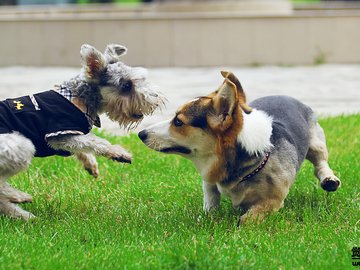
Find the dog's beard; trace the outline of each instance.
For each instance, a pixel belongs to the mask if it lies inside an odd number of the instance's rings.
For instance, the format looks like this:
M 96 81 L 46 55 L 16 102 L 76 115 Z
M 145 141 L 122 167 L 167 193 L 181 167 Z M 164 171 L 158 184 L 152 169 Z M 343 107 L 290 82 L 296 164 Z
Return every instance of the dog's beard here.
M 106 89 L 102 91 L 103 101 L 103 110 L 111 120 L 119 123 L 120 127 L 131 129 L 136 128 L 140 124 L 144 117 L 150 115 L 158 108 L 164 106 L 166 99 L 162 94 L 157 92 L 151 91 L 144 87 L 140 88 L 137 88 L 137 91 L 129 94 L 120 95 L 110 89 Z

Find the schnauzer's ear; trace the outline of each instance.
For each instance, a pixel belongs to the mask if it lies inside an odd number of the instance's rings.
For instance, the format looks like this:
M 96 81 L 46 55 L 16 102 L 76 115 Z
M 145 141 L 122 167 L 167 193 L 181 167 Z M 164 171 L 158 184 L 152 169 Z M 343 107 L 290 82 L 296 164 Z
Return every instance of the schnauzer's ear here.
M 98 80 L 102 72 L 106 67 L 107 64 L 104 55 L 96 49 L 90 45 L 86 44 L 84 44 L 81 48 L 80 53 L 82 61 L 83 69 L 84 67 L 86 79 L 91 80 Z
M 109 44 L 106 48 L 104 54 L 106 59 L 108 63 L 114 63 L 119 61 L 120 60 L 120 56 L 125 55 L 127 52 L 127 48 L 121 45 L 113 44 Z
M 218 91 L 212 100 L 213 108 L 215 113 L 208 118 L 208 122 L 211 127 L 216 130 L 224 131 L 232 124 L 233 120 L 233 113 L 235 109 L 238 104 L 238 97 L 236 85 L 228 79 L 225 79 L 224 83 L 223 83 Z
M 232 72 L 226 71 L 221 71 L 222 76 L 226 79 L 230 80 L 233 84 L 234 83 L 237 89 L 238 94 L 239 98 L 239 103 L 242 109 L 245 113 L 250 114 L 252 110 L 252 109 L 248 104 L 247 106 L 245 93 L 238 79 Z

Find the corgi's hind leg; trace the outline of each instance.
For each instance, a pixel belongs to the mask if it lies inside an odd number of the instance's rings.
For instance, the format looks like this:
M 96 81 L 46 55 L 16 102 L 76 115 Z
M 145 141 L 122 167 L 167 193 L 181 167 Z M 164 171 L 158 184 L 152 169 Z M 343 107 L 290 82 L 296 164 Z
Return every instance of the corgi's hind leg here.
M 326 145 L 326 141 L 324 132 L 320 125 L 316 121 L 310 129 L 310 144 L 308 152 L 306 158 L 311 162 L 312 162 L 315 168 L 315 175 L 319 180 L 322 188 L 329 192 L 336 191 L 341 184 L 340 179 L 335 176 L 328 163 L 328 151 Z
M 261 201 L 258 202 L 250 207 L 246 212 L 246 213 L 241 216 L 240 217 L 238 223 L 238 227 L 243 224 L 251 222 L 259 223 L 262 222 L 267 214 L 273 213 L 277 212 L 280 208 L 282 208 L 284 204 L 284 200 L 277 198 L 273 198 L 265 199 Z

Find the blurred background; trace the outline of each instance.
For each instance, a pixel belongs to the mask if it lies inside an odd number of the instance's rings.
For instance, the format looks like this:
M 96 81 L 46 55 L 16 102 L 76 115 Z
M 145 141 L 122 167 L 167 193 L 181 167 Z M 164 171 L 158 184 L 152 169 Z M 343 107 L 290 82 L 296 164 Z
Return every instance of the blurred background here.
M 231 0 L 227 1 L 197 0 L 188 1 L 182 0 L 35 0 L 0 0 L 0 27 L 1 39 L 0 66 L 16 65 L 47 66 L 79 66 L 79 49 L 82 43 L 88 43 L 103 49 L 107 43 L 118 43 L 126 45 L 130 50 L 125 60 L 130 64 L 151 67 L 173 67 L 184 66 L 189 67 L 231 65 L 295 65 L 329 63 L 360 63 L 360 1 L 321 1 L 259 0 Z
M 222 80 L 219 71 L 225 69 L 233 71 L 239 78 L 250 100 L 266 95 L 283 94 L 297 98 L 311 106 L 321 115 L 334 115 L 360 112 L 360 1 L 277 0 L 123 0 L 0 0 L 0 99 L 28 94 L 45 90 L 77 74 L 80 69 L 80 46 L 86 42 L 103 51 L 108 43 L 124 44 L 129 50 L 123 61 L 128 65 L 149 67 L 149 78 L 169 99 L 166 110 L 144 120 L 144 126 L 171 116 L 178 106 L 194 97 L 204 95 L 216 89 Z M 105 119 L 103 126 L 115 133 L 119 133 L 118 128 Z

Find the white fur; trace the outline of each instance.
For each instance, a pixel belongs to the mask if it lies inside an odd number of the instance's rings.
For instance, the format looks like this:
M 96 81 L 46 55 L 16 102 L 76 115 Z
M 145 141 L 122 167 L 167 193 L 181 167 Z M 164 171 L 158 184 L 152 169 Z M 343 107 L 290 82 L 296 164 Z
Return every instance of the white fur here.
M 258 155 L 270 150 L 272 146 L 270 139 L 272 132 L 272 118 L 267 114 L 265 112 L 254 109 L 250 114 L 243 114 L 244 120 L 243 124 L 243 128 L 238 136 L 237 140 L 241 143 L 245 150 L 251 155 Z
M 186 103 L 188 103 L 189 104 L 195 102 L 199 100 L 199 98 L 194 98 L 196 99 L 193 99 Z
M 31 141 L 16 131 L 11 133 L 0 134 L 0 214 L 4 214 L 16 218 L 20 217 L 26 220 L 35 217 L 32 214 L 20 208 L 16 203 L 29 202 L 32 200 L 31 196 L 14 188 L 13 188 L 6 183 L 7 178 L 12 176 L 28 167 L 35 153 L 35 148 Z
M 208 183 L 209 182 L 203 181 L 203 186 L 204 200 L 203 209 L 205 212 L 209 212 L 210 210 L 214 208 L 218 208 L 220 205 L 220 194 L 218 190 L 216 185 Z
M 131 73 L 131 78 L 134 80 L 144 80 L 148 77 L 148 73 L 147 69 L 140 67 L 134 67 L 136 68 L 132 68 Z
M 147 131 L 148 131 L 150 136 L 149 137 L 147 141 L 147 146 L 158 151 L 163 148 L 170 147 L 177 143 L 172 139 L 172 138 L 169 131 L 171 120 L 167 120 L 159 123 L 154 124 L 149 127 L 148 127 Z
M 171 120 L 171 119 L 157 123 L 153 124 L 146 129 L 151 133 L 153 133 L 160 137 L 168 140 L 171 139 L 169 131 Z
M 121 126 L 129 128 L 137 125 L 142 120 L 143 116 L 152 114 L 157 107 L 164 105 L 165 100 L 164 96 L 153 89 L 147 80 L 147 71 L 143 68 L 132 68 L 119 61 L 120 57 L 125 54 L 127 49 L 123 46 L 115 44 L 111 44 L 106 47 L 104 54 L 90 45 L 84 44 L 80 51 L 82 66 L 81 74 L 63 83 L 64 87 L 76 97 L 75 105 L 80 107 L 84 112 L 88 109 L 89 115 L 94 116 L 101 113 L 106 113 L 113 120 L 118 122 Z M 31 201 L 31 196 L 15 189 L 8 185 L 6 181 L 10 177 L 27 168 L 36 152 L 33 142 L 18 132 L 14 132 L 7 134 L 0 134 L 0 213 L 13 217 L 21 217 L 26 220 L 35 216 L 21 208 L 15 204 Z M 113 145 L 109 142 L 90 133 L 85 135 L 74 131 L 63 136 L 46 136 L 46 141 L 51 149 L 67 151 L 76 155 L 90 173 L 94 176 L 98 176 L 98 167 L 94 155 L 101 155 L 118 162 L 131 162 L 132 156 L 123 148 L 119 145 Z M 131 94 L 119 91 L 122 86 L 123 80 L 132 80 Z M 106 70 L 107 87 L 100 88 L 101 100 L 97 96 L 102 74 Z M 36 101 L 32 100 L 36 109 L 39 109 Z M 91 97 L 91 90 L 96 97 Z
M 107 62 L 115 62 L 119 61 L 121 56 L 125 55 L 127 52 L 127 48 L 121 45 L 113 44 L 109 44 L 106 48 L 104 54 L 105 57 Z
M 97 155 L 101 155 L 110 158 L 122 158 L 130 160 L 132 155 L 119 145 L 113 145 L 105 139 L 98 137 L 92 133 L 87 133 L 89 134 L 81 135 L 66 136 L 59 139 L 57 138 L 53 139 L 49 138 L 48 143 L 53 149 L 56 149 L 68 151 L 72 153 L 94 153 Z
M 5 181 L 7 177 L 11 176 L 22 170 L 26 169 L 30 163 L 35 153 L 35 148 L 31 141 L 16 131 L 8 134 L 0 134 L 0 178 Z
M 218 162 L 218 158 L 214 153 L 210 153 L 206 155 L 205 155 L 190 157 L 189 157 L 192 161 L 202 177 L 202 179 L 207 180 L 209 175 L 210 170 L 213 168 L 214 164 Z

